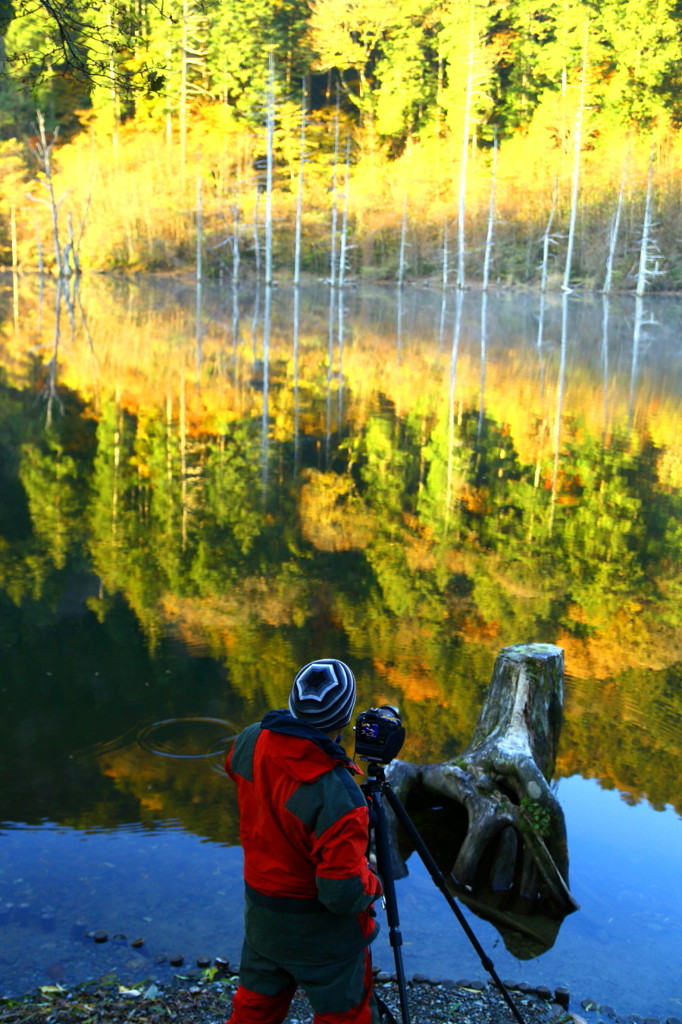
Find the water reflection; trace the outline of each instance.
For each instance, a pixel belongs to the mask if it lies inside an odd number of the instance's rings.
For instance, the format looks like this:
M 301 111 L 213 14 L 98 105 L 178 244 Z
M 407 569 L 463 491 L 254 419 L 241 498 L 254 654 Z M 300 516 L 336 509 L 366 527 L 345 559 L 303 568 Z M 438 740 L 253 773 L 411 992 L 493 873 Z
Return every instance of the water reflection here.
M 600 319 L 565 295 L 554 305 L 544 296 L 544 343 L 537 349 L 530 303 L 497 296 L 478 297 L 456 294 L 448 353 L 438 351 L 439 296 L 405 296 L 405 342 L 399 360 L 391 352 L 391 293 L 336 295 L 332 289 L 306 296 L 306 327 L 301 330 L 298 292 L 247 296 L 242 302 L 253 323 L 251 344 L 239 338 L 238 320 L 222 315 L 237 298 L 213 294 L 205 303 L 201 361 L 191 359 L 191 343 L 175 343 L 186 292 L 158 312 L 159 299 L 132 287 L 103 318 L 99 293 L 70 303 L 85 316 L 59 361 L 48 347 L 42 367 L 32 358 L 30 327 L 7 338 L 3 353 L 10 381 L 9 425 L 19 447 L 7 449 L 5 536 L 25 538 L 3 550 L 5 590 L 13 602 L 45 600 L 69 578 L 69 600 L 85 586 L 84 606 L 104 626 L 114 594 L 122 594 L 152 652 L 164 634 L 177 636 L 190 651 L 199 648 L 239 677 L 239 659 L 265 641 L 283 644 L 275 686 L 259 667 L 239 692 L 282 699 L 295 663 L 321 620 L 367 663 L 368 683 L 415 702 L 410 711 L 420 723 L 421 757 L 437 757 L 465 741 L 473 710 L 438 740 L 422 720 L 420 697 L 472 704 L 458 663 L 474 649 L 486 668 L 500 643 L 519 637 L 555 640 L 565 647 L 571 672 L 594 681 L 632 669 L 645 696 L 646 720 L 652 733 L 679 714 L 660 690 L 676 692 L 679 474 L 678 365 L 660 314 L 656 351 L 644 345 L 641 299 L 633 320 L 610 321 L 607 301 Z M 47 380 L 51 418 L 57 393 L 63 412 L 45 431 L 24 398 L 34 390 L 36 376 Z M 676 802 L 672 757 L 667 790 L 641 789 L 658 802 Z M 353 306 L 354 337 L 346 342 L 341 312 L 346 301 Z M 583 749 L 584 771 L 612 772 Z M 633 768 L 616 773 L 622 786 Z M 327 303 L 325 346 L 321 311 Z
M 675 301 L 505 295 L 403 289 L 397 307 L 395 289 L 281 289 L 255 293 L 175 282 L 83 281 L 80 294 L 51 303 L 24 280 L 16 304 L 10 287 L 0 294 L 4 316 L 0 338 L 0 643 L 3 651 L 2 816 L 8 823 L 52 821 L 83 829 L 172 820 L 190 834 L 236 843 L 226 786 L 206 758 L 176 759 L 152 755 L 134 740 L 135 730 L 177 719 L 218 719 L 240 727 L 284 700 L 297 667 L 322 648 L 348 659 L 357 670 L 363 707 L 381 701 L 400 704 L 408 730 L 405 758 L 424 761 L 449 757 L 469 741 L 495 655 L 506 644 L 530 639 L 562 645 L 570 677 L 558 776 L 583 775 L 655 807 L 680 806 L 682 523 L 682 367 Z

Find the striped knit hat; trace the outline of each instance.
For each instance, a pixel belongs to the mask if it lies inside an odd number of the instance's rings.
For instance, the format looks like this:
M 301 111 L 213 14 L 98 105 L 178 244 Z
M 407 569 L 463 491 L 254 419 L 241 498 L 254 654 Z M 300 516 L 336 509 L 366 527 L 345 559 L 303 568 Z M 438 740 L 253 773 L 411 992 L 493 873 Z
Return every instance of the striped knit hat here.
M 345 663 L 334 659 L 322 659 L 305 665 L 296 675 L 289 699 L 289 710 L 295 718 L 325 731 L 329 731 L 346 726 L 352 718 L 356 696 L 356 683 L 353 673 Z

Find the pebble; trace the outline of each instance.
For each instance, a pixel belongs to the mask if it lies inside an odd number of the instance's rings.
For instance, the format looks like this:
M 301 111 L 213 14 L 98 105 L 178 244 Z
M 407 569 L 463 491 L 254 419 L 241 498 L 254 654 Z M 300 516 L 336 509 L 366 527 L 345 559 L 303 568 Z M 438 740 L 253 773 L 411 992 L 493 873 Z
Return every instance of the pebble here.
M 556 987 L 554 994 L 555 1002 L 565 1009 L 568 1008 L 570 1000 L 570 993 L 568 988 L 562 987 Z

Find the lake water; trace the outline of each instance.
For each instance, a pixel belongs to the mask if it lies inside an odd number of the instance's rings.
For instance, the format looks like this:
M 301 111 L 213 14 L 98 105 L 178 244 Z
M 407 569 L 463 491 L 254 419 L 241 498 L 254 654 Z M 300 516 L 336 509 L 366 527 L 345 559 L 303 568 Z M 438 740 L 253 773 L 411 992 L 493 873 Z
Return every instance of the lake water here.
M 575 1008 L 584 997 L 626 1013 L 682 1017 L 681 769 L 682 765 L 682 359 L 679 300 L 465 293 L 361 286 L 340 297 L 322 286 L 260 294 L 165 280 L 93 281 L 60 296 L 51 283 L 6 280 L 0 292 L 0 619 L 3 758 L 0 767 L 0 990 L 13 995 L 53 981 L 68 984 L 114 971 L 131 984 L 173 972 L 167 958 L 180 954 L 188 971 L 199 956 L 238 958 L 241 940 L 241 862 L 234 795 L 219 766 L 232 735 L 272 706 L 283 706 L 297 667 L 326 652 L 347 659 L 358 675 L 360 709 L 385 700 L 399 705 L 408 731 L 402 757 L 424 763 L 455 755 L 471 737 L 497 652 L 509 644 L 534 640 L 559 644 L 567 661 L 565 717 L 555 783 L 568 822 L 572 892 L 582 908 L 564 920 L 552 947 L 535 959 L 518 961 L 492 925 L 466 912 L 501 978 L 570 987 Z M 407 973 L 486 978 L 476 954 L 416 856 L 398 889 Z M 374 957 L 387 970 L 393 965 L 384 930 Z

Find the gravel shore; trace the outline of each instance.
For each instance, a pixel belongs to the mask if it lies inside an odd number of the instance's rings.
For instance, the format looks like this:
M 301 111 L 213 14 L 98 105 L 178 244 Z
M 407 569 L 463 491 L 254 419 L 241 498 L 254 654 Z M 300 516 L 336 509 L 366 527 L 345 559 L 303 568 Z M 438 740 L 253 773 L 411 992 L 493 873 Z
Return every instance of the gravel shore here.
M 97 982 L 66 990 L 59 986 L 45 986 L 28 996 L 0 1002 L 0 1024 L 103 1024 L 123 1022 L 134 1024 L 167 1024 L 176 1020 L 193 1024 L 223 1024 L 229 1016 L 236 980 L 231 978 L 224 981 L 201 982 L 175 981 L 164 988 L 154 983 L 130 989 L 111 982 Z M 412 983 L 408 984 L 408 1003 L 412 1024 L 504 1024 L 507 1020 L 513 1024 L 514 1017 L 497 992 L 486 986 L 478 990 L 447 983 Z M 548 1024 L 547 1004 L 532 996 L 514 993 L 525 1024 Z M 393 1013 L 398 1024 L 402 1023 L 398 988 L 394 981 L 376 981 L 376 992 Z M 287 1019 L 288 1024 L 310 1024 L 313 1013 L 304 995 L 296 994 Z
M 237 977 L 214 978 L 209 971 L 196 977 L 175 977 L 172 982 L 162 985 L 152 980 L 130 989 L 110 975 L 91 983 L 68 988 L 58 985 L 45 985 L 25 997 L 0 1000 L 0 1024 L 156 1024 L 224 1024 L 229 1015 Z M 417 978 L 407 982 L 408 1006 L 412 1024 L 514 1024 L 515 1018 L 496 986 L 478 981 L 436 981 Z M 518 986 L 509 992 L 525 1024 L 582 1024 L 586 1021 L 615 1021 L 619 1024 L 665 1024 L 654 1018 L 620 1017 L 610 1008 L 587 1003 L 575 1010 L 567 1005 L 569 993 Z M 379 973 L 374 981 L 377 994 L 394 1014 L 397 1024 L 401 1024 L 399 991 L 395 981 Z M 297 993 L 287 1019 L 288 1024 L 311 1024 L 312 1013 L 305 997 Z M 682 1024 L 677 1018 L 668 1018 L 666 1024 Z

